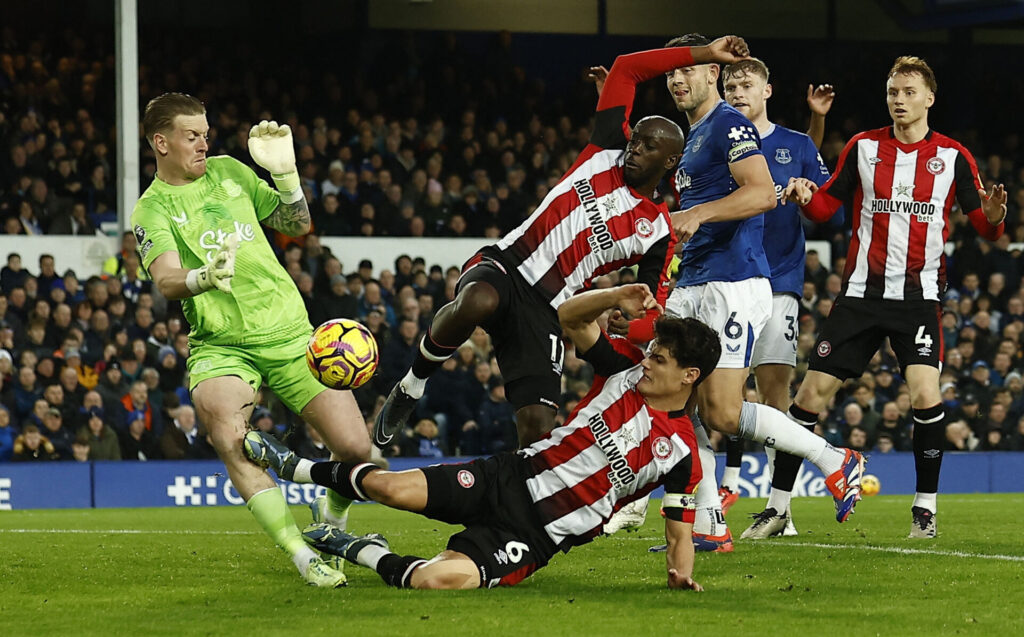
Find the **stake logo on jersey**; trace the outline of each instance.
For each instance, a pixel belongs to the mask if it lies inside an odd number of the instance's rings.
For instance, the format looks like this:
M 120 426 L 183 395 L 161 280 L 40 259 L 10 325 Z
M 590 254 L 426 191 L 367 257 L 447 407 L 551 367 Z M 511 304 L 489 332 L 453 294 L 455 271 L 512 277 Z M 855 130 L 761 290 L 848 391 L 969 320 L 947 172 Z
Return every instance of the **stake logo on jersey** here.
M 683 153 L 672 181 L 681 211 L 699 204 L 724 198 L 738 188 L 729 168 L 730 164 L 761 153 L 761 141 L 756 129 L 742 114 L 721 100 L 709 113 L 692 125 Z M 679 286 L 691 286 L 713 281 L 738 281 L 760 276 L 769 277 L 769 269 L 762 245 L 763 215 L 758 215 L 745 220 L 701 224 L 697 232 L 684 247 L 680 269 Z
M 763 247 L 770 270 L 770 279 L 773 293 L 785 293 L 801 296 L 804 279 L 805 251 L 805 240 L 799 207 L 792 201 L 784 205 L 780 202 L 775 209 L 764 213 L 764 230 Z M 827 179 L 829 172 L 811 139 L 805 134 L 772 124 L 761 138 L 762 147 L 774 184 L 777 200 L 793 177 L 804 177 L 822 186 Z
M 212 261 L 215 251 L 221 248 L 229 235 L 233 232 L 237 234 L 241 241 L 253 241 L 257 235 L 251 223 L 242 223 L 238 221 L 233 221 L 233 231 L 226 231 L 222 229 L 210 230 L 202 233 L 199 238 L 199 246 L 207 251 L 205 257 L 207 262 Z

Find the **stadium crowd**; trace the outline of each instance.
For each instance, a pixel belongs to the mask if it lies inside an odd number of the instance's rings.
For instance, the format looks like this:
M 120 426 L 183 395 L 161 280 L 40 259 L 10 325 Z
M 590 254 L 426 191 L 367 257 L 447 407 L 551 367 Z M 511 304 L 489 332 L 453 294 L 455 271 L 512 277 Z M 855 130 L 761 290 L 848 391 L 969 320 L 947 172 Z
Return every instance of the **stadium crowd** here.
M 161 60 L 144 55 L 139 87 L 144 100 L 170 89 L 194 92 L 208 105 L 211 155 L 227 153 L 252 166 L 246 143 L 251 122 L 274 115 L 292 126 L 303 185 L 313 213 L 314 233 L 298 241 L 273 237 L 282 262 L 300 290 L 313 325 L 337 316 L 362 320 L 375 335 L 382 354 L 375 381 L 355 393 L 368 423 L 413 359 L 418 340 L 437 309 L 452 299 L 460 263 L 429 264 L 406 254 L 391 263 L 350 263 L 321 246 L 318 236 L 499 237 L 520 223 L 571 164 L 588 139 L 596 94 L 582 81 L 556 100 L 518 65 L 511 35 L 500 34 L 479 61 L 465 55 L 456 36 L 410 38 L 377 59 L 366 74 L 300 73 L 288 90 L 222 58 L 214 64 L 209 48 L 186 54 L 168 42 Z M 32 265 L 11 253 L 0 277 L 0 460 L 215 458 L 189 402 L 187 387 L 188 328 L 177 305 L 157 295 L 139 265 L 132 232 L 99 273 L 66 271 L 48 254 Z M 5 28 L 0 34 L 0 223 L 4 234 L 96 234 L 103 223 L 115 220 L 113 70 L 109 47 L 73 32 L 34 39 Z M 945 361 L 941 379 L 943 400 L 952 414 L 947 430 L 948 450 L 1024 450 L 1023 256 L 1012 244 L 1024 241 L 1024 160 L 1014 140 L 986 141 L 968 134 L 988 182 L 1006 182 L 1010 193 L 1007 235 L 993 243 L 979 239 L 959 211 L 954 213 L 943 320 Z M 515 428 L 486 332 L 479 330 L 429 382 L 409 432 L 391 453 L 418 456 L 489 453 L 516 446 Z M 910 397 L 891 352 L 880 352 L 862 378 L 847 383 L 820 421 L 821 433 L 834 443 L 876 452 L 910 450 Z M 808 227 L 808 236 L 832 243 L 832 264 L 809 253 L 801 308 L 798 385 L 818 327 L 839 293 L 849 231 Z M 270 395 L 261 395 L 251 423 L 262 430 L 286 432 L 306 457 L 326 457 L 325 445 Z M 567 349 L 561 419 L 588 389 L 594 372 Z M 854 117 L 829 126 L 821 154 L 833 167 L 846 137 L 861 126 Z M 154 177 L 152 151 L 143 143 L 142 187 Z M 625 270 L 598 281 L 601 286 L 632 280 Z

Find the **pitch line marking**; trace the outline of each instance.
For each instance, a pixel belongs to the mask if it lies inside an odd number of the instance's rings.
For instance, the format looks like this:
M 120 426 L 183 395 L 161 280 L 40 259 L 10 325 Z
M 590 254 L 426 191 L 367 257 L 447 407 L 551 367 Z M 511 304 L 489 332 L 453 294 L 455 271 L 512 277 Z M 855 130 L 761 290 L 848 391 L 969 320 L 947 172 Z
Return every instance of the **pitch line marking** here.
M 951 557 L 958 557 L 1020 562 L 1024 562 L 1024 556 L 995 554 L 983 554 L 958 551 L 947 551 L 928 549 L 918 549 L 908 548 L 864 545 L 836 544 L 797 542 L 790 543 L 780 543 L 773 546 L 802 547 L 808 547 L 832 549 L 866 550 L 902 554 L 919 555 L 931 555 Z

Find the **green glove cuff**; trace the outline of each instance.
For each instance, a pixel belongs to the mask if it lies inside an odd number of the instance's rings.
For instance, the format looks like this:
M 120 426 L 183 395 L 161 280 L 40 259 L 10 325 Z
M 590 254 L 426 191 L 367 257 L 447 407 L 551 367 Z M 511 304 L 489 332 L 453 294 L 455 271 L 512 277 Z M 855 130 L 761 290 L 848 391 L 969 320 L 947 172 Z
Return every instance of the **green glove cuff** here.
M 271 175 L 279 192 L 283 194 L 286 193 L 291 193 L 300 188 L 300 180 L 298 172 L 295 170 L 285 173 L 272 173 Z

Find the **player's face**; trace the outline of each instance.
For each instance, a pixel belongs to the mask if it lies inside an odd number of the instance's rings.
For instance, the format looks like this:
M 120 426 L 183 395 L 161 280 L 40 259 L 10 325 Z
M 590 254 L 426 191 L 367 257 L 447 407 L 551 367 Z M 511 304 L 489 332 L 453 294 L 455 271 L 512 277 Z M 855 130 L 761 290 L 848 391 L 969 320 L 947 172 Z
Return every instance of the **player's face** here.
M 208 149 L 209 124 L 205 115 L 179 115 L 174 118 L 174 128 L 163 138 L 163 142 L 157 141 L 157 150 L 165 160 L 165 166 L 180 178 L 191 182 L 206 173 L 206 156 Z
M 688 367 L 680 367 L 668 348 L 655 344 L 649 353 L 641 363 L 644 373 L 635 387 L 646 400 L 677 396 L 683 387 L 691 384 L 700 373 L 696 368 Z
M 771 94 L 771 86 L 767 83 L 766 79 L 755 73 L 741 72 L 735 74 L 727 75 L 723 82 L 725 100 L 750 120 L 754 121 L 764 114 L 766 102 Z
M 675 162 L 669 160 L 673 155 L 672 143 L 660 135 L 658 129 L 640 124 L 634 129 L 624 155 L 624 179 L 629 186 L 636 188 L 646 184 L 656 177 L 660 178 Z
M 674 69 L 666 74 L 667 87 L 679 111 L 687 112 L 696 110 L 709 98 L 712 86 L 717 82 L 717 66 L 705 64 Z
M 916 72 L 908 74 L 897 74 L 887 80 L 887 103 L 890 115 L 897 126 L 909 126 L 927 117 L 927 111 L 934 102 L 934 95 L 927 87 L 922 76 Z

